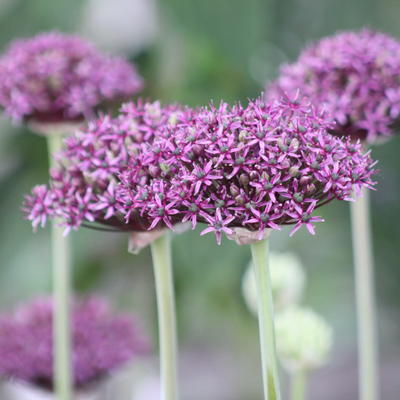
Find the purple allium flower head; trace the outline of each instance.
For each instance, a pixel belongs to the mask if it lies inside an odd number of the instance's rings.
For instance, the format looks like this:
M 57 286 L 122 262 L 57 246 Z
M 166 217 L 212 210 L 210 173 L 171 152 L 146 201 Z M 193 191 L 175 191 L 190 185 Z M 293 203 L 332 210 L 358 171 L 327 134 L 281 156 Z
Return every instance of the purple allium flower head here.
M 400 116 L 400 42 L 394 38 L 384 34 L 367 30 L 363 30 L 359 32 L 344 32 L 323 39 L 305 49 L 295 63 L 283 66 L 277 81 L 267 87 L 267 98 L 278 98 L 285 94 L 291 97 L 298 91 L 317 105 L 323 105 L 336 121 L 338 125 L 330 132 L 339 136 L 349 136 L 372 143 L 379 137 L 386 137 L 391 135 L 399 128 Z
M 0 60 L 0 105 L 13 120 L 30 120 L 48 122 L 61 122 L 78 120 L 93 115 L 93 111 L 102 105 L 109 102 L 128 98 L 140 90 L 143 84 L 134 67 L 122 59 L 101 54 L 94 46 L 78 37 L 53 32 L 38 35 L 32 38 L 14 41 Z
M 335 126 L 325 115 L 318 113 L 310 103 L 286 99 L 269 103 L 257 98 L 245 107 L 221 103 L 219 107 L 211 106 L 196 111 L 190 120 L 170 129 L 165 129 L 150 143 L 143 143 L 140 152 L 132 158 L 128 169 L 120 175 L 121 182 L 116 188 L 118 201 L 124 204 L 125 216 L 129 222 L 130 213 L 137 213 L 150 222 L 150 230 L 159 226 L 173 227 L 176 223 L 190 221 L 194 228 L 199 221 L 208 225 L 202 233 L 214 232 L 219 243 L 223 232 L 231 236 L 239 227 L 256 233 L 260 239 L 266 229 L 280 229 L 281 225 L 294 224 L 293 233 L 304 225 L 314 234 L 313 222 L 323 221 L 312 213 L 315 209 L 334 199 L 349 200 L 354 190 L 358 192 L 362 186 L 372 187 L 373 162 L 368 153 L 363 153 L 360 142 L 351 142 L 349 138 L 344 140 L 326 133 Z M 45 206 L 45 199 L 42 194 L 41 201 Z
M 85 300 L 76 300 L 73 305 L 72 312 L 73 368 L 73 378 L 75 387 L 79 388 L 96 381 L 100 379 L 138 355 L 147 352 L 149 344 L 143 337 L 129 316 L 123 314 L 115 315 L 111 313 L 106 302 L 101 299 L 93 297 Z M 52 334 L 53 304 L 51 298 L 42 298 L 34 301 L 18 309 L 14 313 L 4 314 L 0 317 L 0 375 L 7 378 L 13 378 L 21 380 L 49 389 L 53 388 L 53 357 Z
M 162 107 L 159 102 L 151 103 L 140 101 L 127 103 L 122 106 L 121 113 L 117 118 L 103 116 L 89 123 L 87 129 L 77 133 L 65 140 L 64 150 L 57 156 L 59 167 L 51 170 L 51 181 L 48 187 L 44 185 L 36 186 L 26 199 L 24 208 L 28 218 L 32 221 L 34 228 L 45 225 L 47 217 L 60 217 L 68 229 L 76 229 L 83 223 L 98 223 L 117 230 L 136 231 L 147 231 L 152 221 L 140 216 L 139 212 L 128 207 L 126 198 L 122 204 L 117 198 L 116 193 L 119 177 L 128 166 L 128 161 L 131 157 L 133 164 L 137 154 L 148 147 L 161 132 L 170 130 L 177 125 L 190 122 L 192 110 L 175 105 Z M 138 174 L 138 184 L 145 184 L 151 177 L 160 175 L 163 167 L 158 162 Z M 144 158 L 137 161 L 149 164 Z M 157 147 L 154 152 L 156 158 Z

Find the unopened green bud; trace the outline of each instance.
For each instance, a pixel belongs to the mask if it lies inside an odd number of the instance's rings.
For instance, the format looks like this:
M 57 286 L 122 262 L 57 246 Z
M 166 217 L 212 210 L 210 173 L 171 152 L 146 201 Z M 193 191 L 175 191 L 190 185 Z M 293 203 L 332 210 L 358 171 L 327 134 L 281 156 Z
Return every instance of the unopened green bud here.
M 301 262 L 297 256 L 292 253 L 279 253 L 271 252 L 269 261 L 271 278 L 271 284 L 275 310 L 278 311 L 297 303 L 301 300 L 305 283 L 305 276 Z M 256 285 L 252 264 L 251 262 L 243 278 L 242 287 L 244 297 L 247 304 L 251 311 L 256 315 L 258 307 Z
M 290 372 L 294 372 L 300 370 L 308 370 L 317 368 L 323 365 L 327 362 L 333 343 L 333 334 L 331 326 L 320 316 L 309 308 L 292 307 L 278 314 L 275 318 L 275 325 L 277 352 L 283 366 Z

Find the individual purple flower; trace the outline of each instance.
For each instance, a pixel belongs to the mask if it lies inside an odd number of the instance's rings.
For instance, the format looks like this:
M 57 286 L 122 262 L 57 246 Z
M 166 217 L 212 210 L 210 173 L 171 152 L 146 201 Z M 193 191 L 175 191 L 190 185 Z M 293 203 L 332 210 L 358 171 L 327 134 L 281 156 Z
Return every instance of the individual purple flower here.
M 374 163 L 368 152 L 364 153 L 359 142 L 353 142 L 348 138 L 343 140 L 327 133 L 336 126 L 327 116 L 317 111 L 309 102 L 284 100 L 267 103 L 258 98 L 244 107 L 238 104 L 231 107 L 224 103 L 218 107 L 212 106 L 197 110 L 191 118 L 170 129 L 162 130 L 151 143 L 143 143 L 139 152 L 130 159 L 129 166 L 120 176 L 121 183 L 116 187 L 118 201 L 122 204 L 120 209 L 129 222 L 131 214 L 139 212 L 143 220 L 148 220 L 151 228 L 172 226 L 183 221 L 191 221 L 194 228 L 198 222 L 208 225 L 201 233 L 214 232 L 219 244 L 223 232 L 233 237 L 238 229 L 253 232 L 258 239 L 262 238 L 266 229 L 279 229 L 283 225 L 294 225 L 293 233 L 303 225 L 314 235 L 314 223 L 323 220 L 312 214 L 316 209 L 334 199 L 351 200 L 354 190 L 358 193 L 361 187 L 373 188 Z
M 389 136 L 394 134 L 399 126 L 400 118 L 400 41 L 382 33 L 365 30 L 358 32 L 344 32 L 323 39 L 305 49 L 295 63 L 283 66 L 276 82 L 267 85 L 266 95 L 268 99 L 279 98 L 285 94 L 293 98 L 299 90 L 302 96 L 307 96 L 315 105 L 322 106 L 333 116 L 337 123 L 335 128 L 331 128 L 330 132 L 339 136 L 349 136 L 355 139 L 360 139 L 371 143 L 380 138 Z
M 139 91 L 144 84 L 133 66 L 121 58 L 108 56 L 101 53 L 91 44 L 80 38 L 55 32 L 40 34 L 32 38 L 14 41 L 0 59 L 0 105 L 11 118 L 16 121 L 24 120 L 29 122 L 50 123 L 56 123 L 80 120 L 94 115 L 94 111 L 101 106 L 114 101 L 128 98 Z
M 122 105 L 121 114 L 115 118 L 105 115 L 89 123 L 87 128 L 66 139 L 63 151 L 56 155 L 58 166 L 50 171 L 51 178 L 49 186 L 41 185 L 35 187 L 25 201 L 24 208 L 28 219 L 32 221 L 34 228 L 45 225 L 47 218 L 60 217 L 67 230 L 79 228 L 82 224 L 93 226 L 94 222 L 114 230 L 131 231 L 146 231 L 161 222 L 168 227 L 171 216 L 176 212 L 172 204 L 165 204 L 164 200 L 163 185 L 159 185 L 155 199 L 155 205 L 148 217 L 143 217 L 140 208 L 134 210 L 129 207 L 129 213 L 125 204 L 129 204 L 129 198 L 124 198 L 123 204 L 115 193 L 120 177 L 127 168 L 129 159 L 140 171 L 142 162 L 146 166 L 150 161 L 135 156 L 148 147 L 162 131 L 165 136 L 182 124 L 189 124 L 192 111 L 177 105 L 161 106 L 159 102 L 151 103 L 140 101 Z M 147 169 L 142 170 L 137 174 L 138 185 L 143 185 L 154 176 L 167 175 L 166 165 L 155 163 Z M 146 191 L 138 192 L 138 198 L 146 199 Z M 157 157 L 157 152 L 162 150 L 155 147 L 153 156 Z M 177 149 L 169 149 L 176 154 Z
M 225 233 L 229 235 L 233 234 L 233 230 L 228 225 L 234 220 L 234 216 L 229 216 L 224 219 L 221 212 L 220 208 L 215 209 L 215 215 L 212 217 L 207 214 L 206 219 L 209 224 L 207 228 L 202 231 L 200 235 L 203 235 L 210 232 L 214 232 L 219 245 L 221 243 L 222 233 Z
M 104 300 L 92 297 L 84 300 L 75 300 L 72 307 L 72 335 L 73 347 L 72 358 L 74 387 L 81 388 L 100 380 L 138 355 L 147 352 L 149 344 L 140 332 L 130 316 L 123 314 L 113 314 Z M 49 390 L 53 389 L 53 348 L 52 344 L 53 312 L 53 301 L 49 298 L 41 298 L 21 307 L 14 312 L 0 315 L 0 373 L 2 377 L 21 380 Z

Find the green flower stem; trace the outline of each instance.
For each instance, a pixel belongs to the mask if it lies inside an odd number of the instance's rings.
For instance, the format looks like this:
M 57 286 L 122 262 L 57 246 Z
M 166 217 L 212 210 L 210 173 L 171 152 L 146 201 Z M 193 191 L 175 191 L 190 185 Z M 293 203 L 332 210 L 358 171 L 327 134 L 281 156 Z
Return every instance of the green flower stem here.
M 294 371 L 291 375 L 291 400 L 305 400 L 306 390 L 306 380 L 307 376 L 306 371 L 305 369 L 301 369 Z
M 378 350 L 376 334 L 375 300 L 374 287 L 372 243 L 370 221 L 370 203 L 368 190 L 363 189 L 362 194 L 351 206 L 352 235 L 353 243 L 353 251 L 355 274 L 356 300 L 358 327 L 359 389 L 359 400 L 377 400 L 379 391 L 377 367 L 378 363 Z
M 71 264 L 70 257 L 69 238 L 63 236 L 63 228 L 59 226 L 60 221 L 57 219 L 52 220 L 51 238 L 53 285 L 54 306 L 53 329 L 54 363 L 54 389 L 57 400 L 72 400 L 72 395 L 73 391 L 72 384 L 71 351 L 70 320 L 70 282 Z M 60 150 L 63 137 L 59 134 L 48 134 L 47 141 L 50 167 L 54 167 L 54 160 L 51 156 Z
M 257 289 L 258 301 L 258 312 L 261 354 L 264 391 L 264 400 L 280 400 L 281 398 L 279 383 L 278 370 L 275 343 L 273 304 L 270 275 L 268 263 L 268 238 L 250 245 L 251 247 Z
M 153 241 L 151 245 L 156 288 L 158 314 L 160 357 L 161 383 L 161 400 L 178 400 L 177 371 L 177 345 L 176 322 L 172 264 L 170 235 L 168 231 L 167 233 Z

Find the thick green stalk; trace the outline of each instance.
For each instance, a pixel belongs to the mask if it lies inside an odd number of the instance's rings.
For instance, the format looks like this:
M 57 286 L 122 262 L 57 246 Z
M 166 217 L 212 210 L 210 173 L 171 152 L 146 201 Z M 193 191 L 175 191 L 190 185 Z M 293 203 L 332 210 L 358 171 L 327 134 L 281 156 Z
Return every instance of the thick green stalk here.
M 370 220 L 370 208 L 369 194 L 368 190 L 363 189 L 362 196 L 351 204 L 351 213 L 354 263 L 355 273 L 356 302 L 358 326 L 358 347 L 359 369 L 359 400 L 377 400 L 379 397 L 378 374 L 378 350 L 376 334 L 375 297 L 374 291 L 373 260 Z
M 53 285 L 54 307 L 53 327 L 54 379 L 54 390 L 57 400 L 72 400 L 72 395 L 73 391 L 72 384 L 71 351 L 70 318 L 70 277 L 71 267 L 69 243 L 69 238 L 63 236 L 63 228 L 59 226 L 60 221 L 56 219 L 52 220 L 51 239 Z M 62 142 L 62 135 L 58 134 L 48 134 L 47 139 L 50 167 L 54 167 L 54 160 L 51 156 L 60 150 Z
M 252 256 L 256 281 L 258 300 L 258 310 L 259 328 L 261 352 L 264 393 L 264 400 L 281 400 L 275 342 L 274 315 L 270 275 L 268 261 L 268 238 L 267 238 L 251 245 Z
M 294 371 L 291 375 L 291 400 L 305 400 L 306 390 L 306 372 L 304 369 L 300 369 L 296 371 Z
M 178 400 L 177 371 L 177 344 L 176 323 L 172 263 L 170 236 L 168 232 L 152 242 L 151 247 L 155 279 L 158 314 L 160 357 L 161 383 L 161 400 Z

